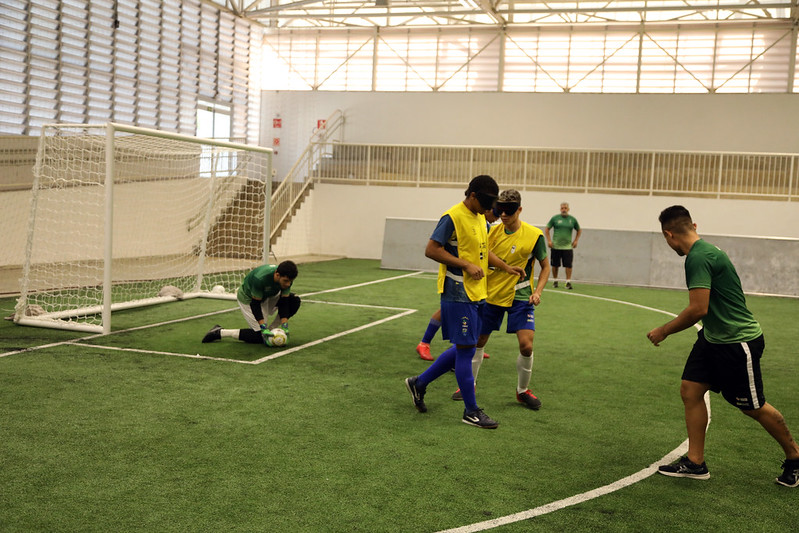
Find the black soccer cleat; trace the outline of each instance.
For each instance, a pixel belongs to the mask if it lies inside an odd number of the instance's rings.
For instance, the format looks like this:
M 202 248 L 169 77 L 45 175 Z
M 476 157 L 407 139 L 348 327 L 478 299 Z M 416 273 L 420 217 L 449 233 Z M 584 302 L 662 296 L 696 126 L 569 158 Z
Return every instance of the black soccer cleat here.
M 221 331 L 222 327 L 220 325 L 216 325 L 210 329 L 203 338 L 201 343 L 209 343 L 221 339 Z
M 783 474 L 774 480 L 779 484 L 788 487 L 795 487 L 799 486 L 799 459 L 793 459 L 789 460 L 787 459 L 782 463 Z
M 529 389 L 521 393 L 516 392 L 516 397 L 517 401 L 526 405 L 529 409 L 536 410 L 541 409 L 542 403 Z
M 420 413 L 425 413 L 427 410 L 426 406 L 424 402 L 424 397 L 426 390 L 425 388 L 417 387 L 418 376 L 414 376 L 405 379 L 405 384 L 412 397 L 413 404 Z
M 680 459 L 668 465 L 662 465 L 658 467 L 658 473 L 672 477 L 681 477 L 704 480 L 709 479 L 710 475 L 705 462 L 698 464 L 694 463 L 686 456 L 682 456 Z
M 477 410 L 469 412 L 465 411 L 462 420 L 465 423 L 477 427 L 487 429 L 495 429 L 498 427 L 498 423 L 486 415 L 483 410 L 478 408 Z

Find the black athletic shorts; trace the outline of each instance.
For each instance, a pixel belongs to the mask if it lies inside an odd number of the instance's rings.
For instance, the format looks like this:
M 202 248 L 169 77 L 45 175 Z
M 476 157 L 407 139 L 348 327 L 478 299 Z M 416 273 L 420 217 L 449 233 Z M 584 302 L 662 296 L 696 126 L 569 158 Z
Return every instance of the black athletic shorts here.
M 552 267 L 560 267 L 562 262 L 562 266 L 566 268 L 572 268 L 573 260 L 573 250 L 571 249 L 565 250 L 551 248 L 551 260 L 550 262 Z
M 760 359 L 764 350 L 764 339 L 763 335 L 751 341 L 731 344 L 716 344 L 706 341 L 703 330 L 700 330 L 696 341 L 686 362 L 682 376 L 683 380 L 709 384 L 712 391 L 718 393 L 720 392 L 727 402 L 742 410 L 751 410 L 761 408 L 765 403 L 760 365 Z

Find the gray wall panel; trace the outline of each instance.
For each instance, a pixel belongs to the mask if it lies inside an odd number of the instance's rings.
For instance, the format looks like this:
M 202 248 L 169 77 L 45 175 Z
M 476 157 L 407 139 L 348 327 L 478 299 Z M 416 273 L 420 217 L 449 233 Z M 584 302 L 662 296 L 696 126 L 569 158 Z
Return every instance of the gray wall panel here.
M 402 218 L 386 218 L 381 264 L 382 268 L 410 270 L 438 271 L 438 264 L 424 255 L 426 245 L 438 221 Z
M 683 264 L 684 260 L 669 247 L 659 232 L 584 229 L 575 256 L 573 280 L 577 283 L 582 282 L 674 288 L 685 288 Z M 786 239 L 707 235 L 704 239 L 726 251 L 737 268 L 745 293 L 799 296 L 799 239 Z M 424 256 L 424 247 L 437 221 L 432 220 L 387 218 L 385 226 L 385 234 L 381 267 L 386 268 L 431 271 L 437 270 L 437 264 Z M 565 273 L 561 270 L 559 278 L 565 280 Z

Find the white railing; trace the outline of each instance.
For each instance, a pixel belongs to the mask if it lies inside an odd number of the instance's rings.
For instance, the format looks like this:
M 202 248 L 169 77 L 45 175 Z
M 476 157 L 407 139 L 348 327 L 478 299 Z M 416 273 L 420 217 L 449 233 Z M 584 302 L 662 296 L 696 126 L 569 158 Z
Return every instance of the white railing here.
M 336 110 L 325 122 L 321 127 L 314 130 L 307 146 L 297 161 L 289 171 L 287 175 L 275 189 L 271 196 L 270 237 L 272 241 L 281 230 L 283 225 L 291 216 L 293 211 L 298 203 L 312 184 L 316 176 L 315 172 L 320 161 L 328 158 L 331 147 L 338 144 L 338 140 L 343 133 L 344 117 L 341 111 Z
M 649 195 L 678 195 L 719 198 L 752 198 L 794 201 L 799 199 L 799 154 L 665 151 L 630 151 L 515 148 L 466 146 L 429 146 L 357 144 L 329 142 L 315 143 L 306 150 L 314 153 L 312 177 L 319 181 L 371 185 L 442 186 L 460 186 L 479 173 L 492 175 L 502 186 L 528 190 L 564 190 L 595 193 L 615 193 Z

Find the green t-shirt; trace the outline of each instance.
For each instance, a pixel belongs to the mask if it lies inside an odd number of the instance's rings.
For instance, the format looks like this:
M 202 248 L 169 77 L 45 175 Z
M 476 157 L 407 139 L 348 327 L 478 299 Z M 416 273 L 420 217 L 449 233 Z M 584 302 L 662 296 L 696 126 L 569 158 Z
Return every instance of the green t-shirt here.
M 579 223 L 575 217 L 568 215 L 564 217 L 560 214 L 555 214 L 547 224 L 547 228 L 554 228 L 552 238 L 552 249 L 567 250 L 572 249 L 572 232 L 580 229 Z
M 761 327 L 747 307 L 740 280 L 734 267 L 726 253 L 715 246 L 701 239 L 694 243 L 685 260 L 686 282 L 688 289 L 701 288 L 710 289 L 708 314 L 702 320 L 704 335 L 707 341 L 718 344 L 726 344 L 748 342 L 762 335 Z
M 263 265 L 255 268 L 246 275 L 237 293 L 237 300 L 245 304 L 249 304 L 253 298 L 259 300 L 263 300 L 279 293 L 286 295 L 290 294 L 290 287 L 283 290 L 279 283 L 274 280 L 274 275 L 277 269 L 277 265 Z

